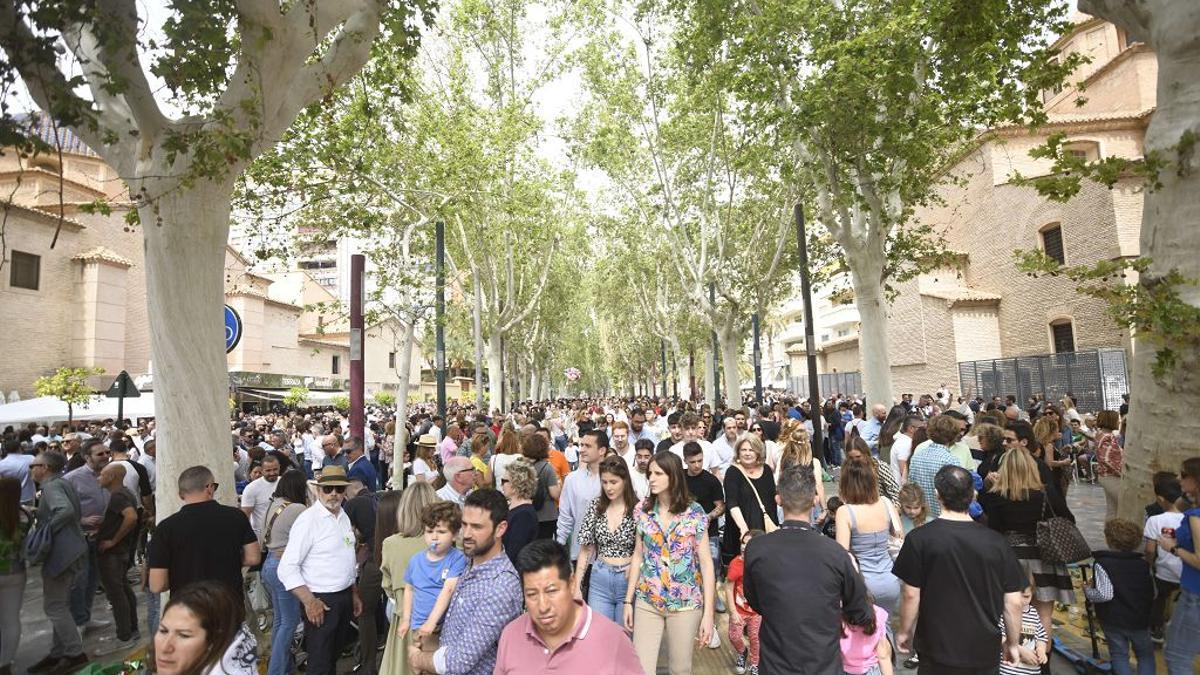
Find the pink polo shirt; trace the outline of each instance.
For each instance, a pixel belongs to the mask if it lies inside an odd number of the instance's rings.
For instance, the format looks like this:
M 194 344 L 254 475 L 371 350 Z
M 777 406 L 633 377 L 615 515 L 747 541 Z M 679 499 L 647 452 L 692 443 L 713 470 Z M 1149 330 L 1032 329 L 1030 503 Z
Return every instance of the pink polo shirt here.
M 629 637 L 617 624 L 593 611 L 590 607 L 575 601 L 582 616 L 573 635 L 554 650 L 549 650 L 536 631 L 529 613 L 524 613 L 506 626 L 500 637 L 494 675 L 539 675 L 547 673 L 602 675 L 642 675 L 642 669 Z

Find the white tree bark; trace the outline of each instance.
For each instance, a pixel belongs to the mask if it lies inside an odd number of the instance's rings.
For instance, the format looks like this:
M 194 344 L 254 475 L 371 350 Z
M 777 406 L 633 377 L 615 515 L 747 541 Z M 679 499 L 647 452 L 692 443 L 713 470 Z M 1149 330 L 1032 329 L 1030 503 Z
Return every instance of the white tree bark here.
M 1157 106 L 1145 136 L 1145 153 L 1158 152 L 1175 164 L 1159 173 L 1160 187 L 1145 192 L 1140 242 L 1141 254 L 1153 260 L 1148 272 L 1140 276 L 1138 283 L 1149 286 L 1174 269 L 1187 279 L 1200 279 L 1200 161 L 1194 149 L 1179 150 L 1185 136 L 1200 137 L 1200 40 L 1200 3 L 1165 0 L 1079 0 L 1080 10 L 1112 21 L 1153 48 L 1158 60 Z M 1170 346 L 1177 351 L 1178 366 L 1159 379 L 1151 372 L 1157 347 L 1148 341 L 1138 341 L 1132 364 L 1132 382 L 1120 511 L 1126 518 L 1141 518 L 1141 505 L 1153 500 L 1152 475 L 1157 470 L 1177 472 L 1183 459 L 1196 455 L 1195 439 L 1200 436 L 1200 419 L 1194 414 L 1200 403 L 1200 350 L 1196 340 Z M 1181 298 L 1192 307 L 1200 307 L 1200 286 L 1179 287 Z
M 225 245 L 228 235 L 232 182 L 199 181 L 192 189 L 169 192 L 139 211 L 145 236 L 148 316 L 154 371 L 159 471 L 166 485 L 158 494 L 158 513 L 173 514 L 181 504 L 174 482 L 184 469 L 198 465 L 208 466 L 220 486 L 217 498 L 231 505 L 235 500 L 228 401 L 229 384 L 220 313 L 224 304 L 224 273 Z
M 718 325 L 716 330 L 720 352 L 724 394 L 727 406 L 738 406 L 741 402 L 741 376 L 738 367 L 745 336 L 734 328 L 734 317 L 726 317 L 725 321 Z
M 504 385 L 504 381 L 500 345 L 500 335 L 494 332 L 488 335 L 487 348 L 487 359 L 489 383 L 488 387 L 490 408 L 501 409 L 501 390 Z
M 408 432 L 404 421 L 407 417 L 408 395 L 411 387 L 410 382 L 413 346 L 415 342 L 415 322 L 410 321 L 402 323 L 402 333 L 400 337 L 400 354 L 401 362 L 397 364 L 396 371 L 399 383 L 396 395 L 396 427 L 393 462 L 389 466 L 389 470 L 393 488 L 399 488 L 403 475 L 403 458 L 408 438 Z M 396 480 L 397 465 L 400 470 L 400 480 Z
M 890 407 L 894 399 L 888 347 L 887 318 L 887 304 L 882 279 L 882 262 L 876 263 L 871 255 L 856 255 L 847 250 L 847 260 L 855 293 L 855 300 L 860 316 L 859 350 L 862 367 L 863 386 L 870 404 L 881 403 Z M 807 332 L 816 334 L 812 327 L 808 327 Z
M 701 361 L 704 371 L 704 401 L 715 407 L 717 400 L 716 384 L 714 376 L 713 363 L 713 351 L 710 344 L 703 349 L 703 360 Z

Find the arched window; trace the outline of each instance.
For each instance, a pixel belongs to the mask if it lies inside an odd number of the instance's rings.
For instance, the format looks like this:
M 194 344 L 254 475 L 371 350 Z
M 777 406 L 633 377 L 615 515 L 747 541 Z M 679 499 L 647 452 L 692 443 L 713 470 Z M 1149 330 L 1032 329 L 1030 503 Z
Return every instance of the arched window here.
M 1056 320 L 1050 323 L 1051 345 L 1054 353 L 1075 352 L 1075 345 L 1073 323 L 1070 317 Z
M 1063 238 L 1062 228 L 1060 223 L 1052 223 L 1043 227 L 1039 232 L 1041 248 L 1047 256 L 1060 264 L 1066 264 L 1064 243 Z

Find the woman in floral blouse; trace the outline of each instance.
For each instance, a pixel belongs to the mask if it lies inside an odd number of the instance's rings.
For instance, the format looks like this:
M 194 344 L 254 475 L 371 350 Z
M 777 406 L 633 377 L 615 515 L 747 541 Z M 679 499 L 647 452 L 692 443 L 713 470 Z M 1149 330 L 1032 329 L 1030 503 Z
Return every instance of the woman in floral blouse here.
M 584 515 L 579 534 L 580 549 L 576 573 L 572 581 L 575 597 L 582 600 L 582 582 L 590 565 L 592 569 L 587 601 L 591 607 L 619 625 L 623 622 L 623 602 L 630 563 L 636 545 L 637 529 L 633 514 L 637 500 L 632 487 L 628 466 L 621 457 L 613 455 L 602 460 L 599 467 L 601 494 L 592 500 Z
M 635 508 L 634 517 L 637 527 L 637 539 L 629 569 L 624 606 L 625 629 L 633 632 L 634 646 L 646 674 L 655 673 L 662 634 L 667 632 L 669 671 L 672 675 L 690 675 L 694 640 L 707 645 L 713 632 L 715 582 L 714 565 L 706 537 L 707 517 L 702 507 L 692 500 L 687 490 L 682 460 L 668 450 L 656 454 L 649 464 L 649 497 Z

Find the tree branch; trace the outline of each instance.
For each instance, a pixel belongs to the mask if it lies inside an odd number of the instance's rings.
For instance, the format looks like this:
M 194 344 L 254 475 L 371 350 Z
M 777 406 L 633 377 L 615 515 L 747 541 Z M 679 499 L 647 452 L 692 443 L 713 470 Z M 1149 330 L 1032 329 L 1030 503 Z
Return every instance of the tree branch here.
M 155 99 L 138 54 L 139 44 L 137 34 L 139 20 L 135 0 L 99 0 L 98 8 L 103 25 L 98 27 L 106 33 L 110 28 L 113 33 L 104 35 L 97 51 L 97 56 L 108 72 L 111 80 L 121 89 L 123 98 L 137 125 L 143 144 L 149 145 L 168 121 Z

